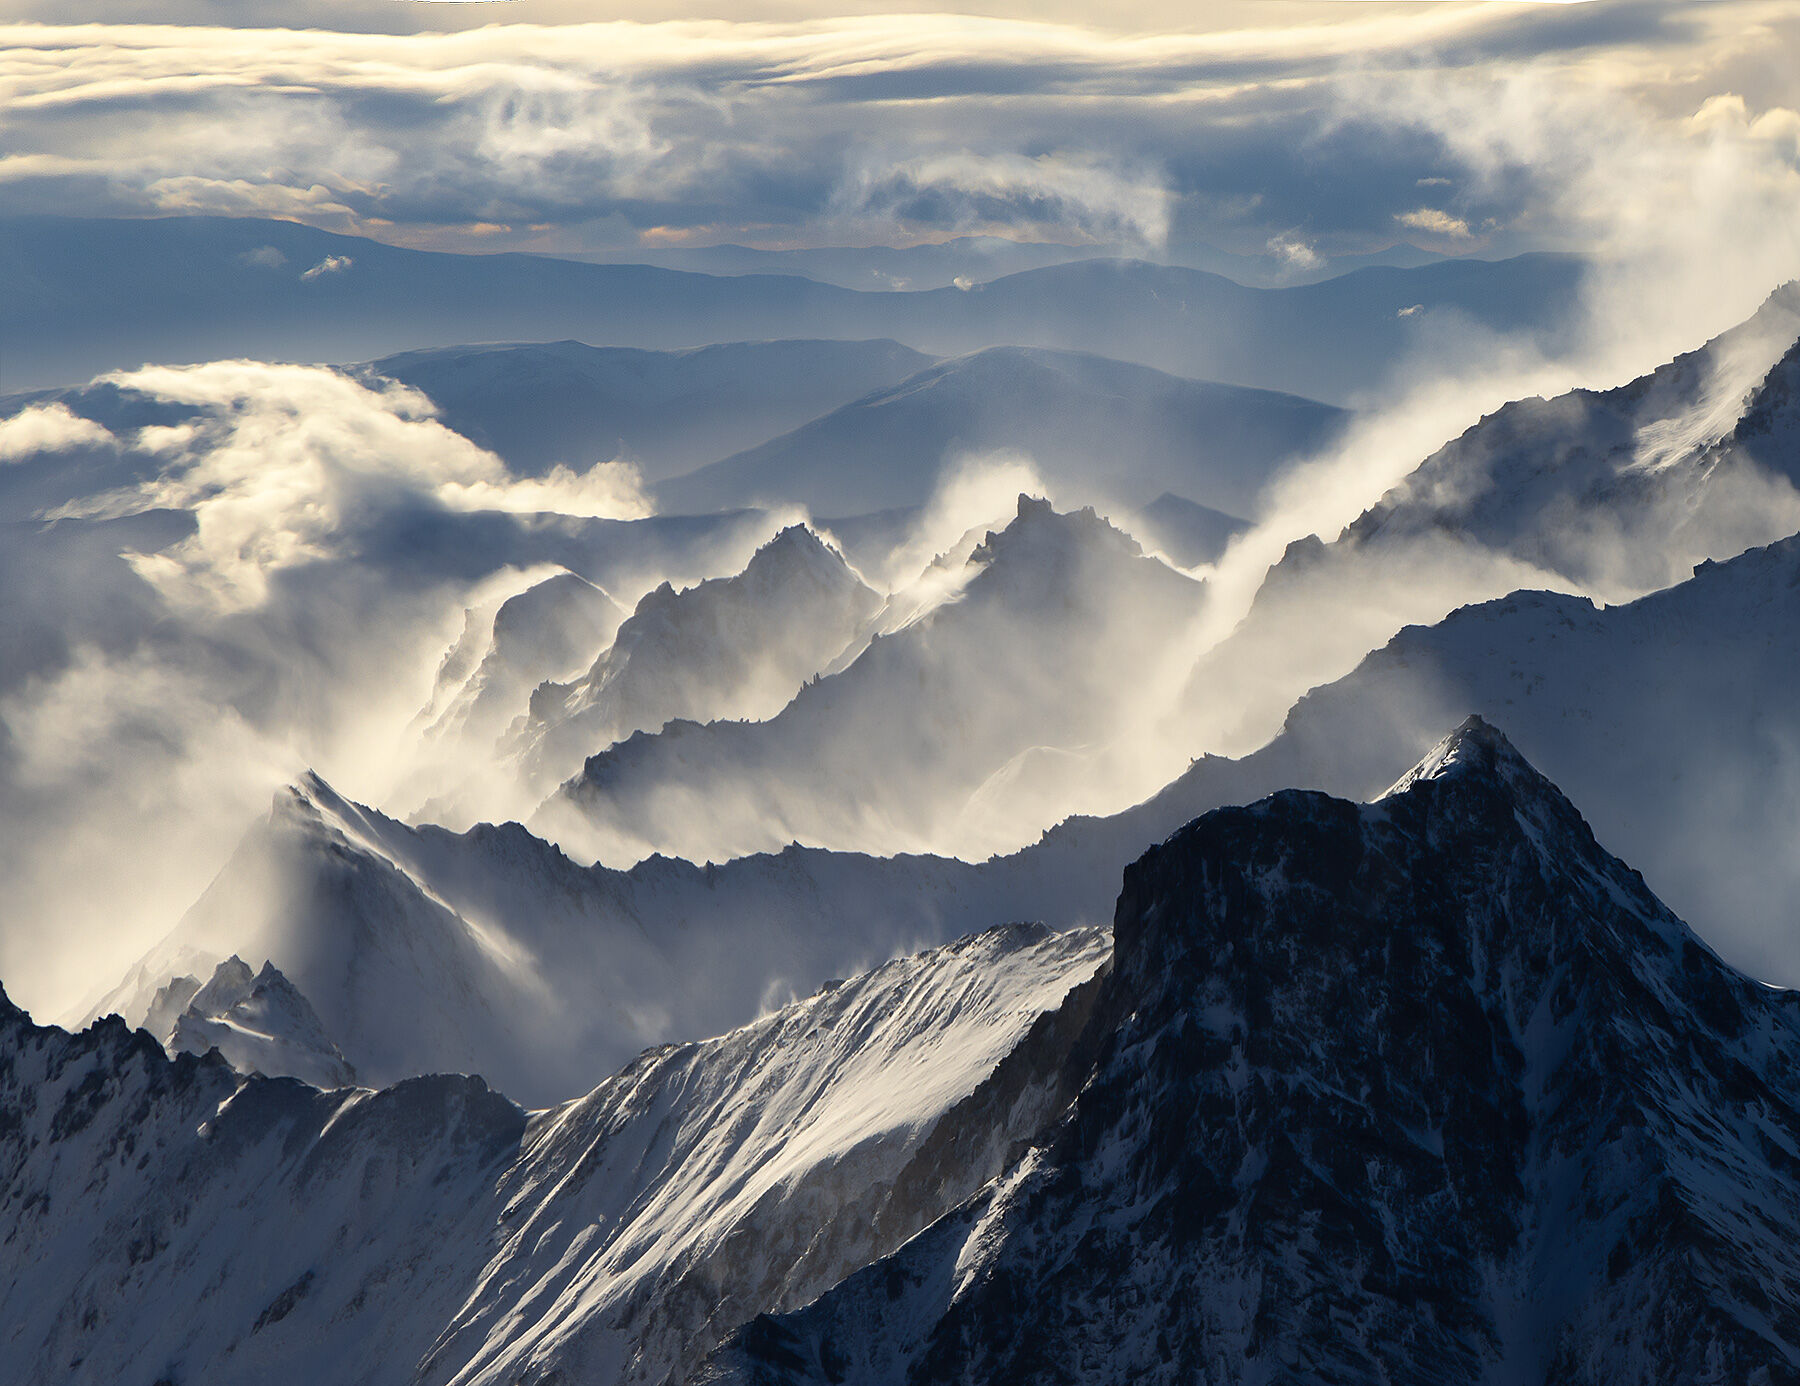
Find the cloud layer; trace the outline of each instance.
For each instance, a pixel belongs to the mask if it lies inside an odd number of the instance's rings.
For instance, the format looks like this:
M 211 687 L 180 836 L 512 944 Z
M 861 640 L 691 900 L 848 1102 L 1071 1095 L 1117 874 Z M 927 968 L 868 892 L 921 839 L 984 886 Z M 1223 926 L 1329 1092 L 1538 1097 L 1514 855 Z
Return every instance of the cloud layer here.
M 1573 158 L 1625 158 L 1641 145 L 1754 144 L 1761 158 L 1796 162 L 1794 69 L 1800 26 L 1789 7 L 1752 0 L 1704 4 L 1596 2 L 1579 6 L 1288 6 L 1285 25 L 1126 35 L 1085 25 L 941 15 L 787 21 L 489 25 L 481 30 L 407 35 L 136 24 L 14 25 L 0 31 L 0 184 L 10 207 L 27 212 L 268 214 L 414 244 L 576 250 L 729 241 L 778 245 L 909 241 L 969 232 L 1124 244 L 1153 253 L 1169 237 L 1259 253 L 1273 242 L 1294 264 L 1411 239 L 1450 252 L 1581 242 L 1592 228 L 1565 196 L 1568 159 L 1534 164 L 1502 127 L 1515 116 L 1532 132 L 1555 107 L 1522 97 L 1522 81 L 1613 113 L 1599 128 L 1562 124 L 1559 142 Z M 339 10 L 301 5 L 278 11 L 299 23 L 328 23 Z M 193 19 L 237 17 L 231 5 L 192 6 Z M 1484 112 L 1473 129 L 1452 114 Z

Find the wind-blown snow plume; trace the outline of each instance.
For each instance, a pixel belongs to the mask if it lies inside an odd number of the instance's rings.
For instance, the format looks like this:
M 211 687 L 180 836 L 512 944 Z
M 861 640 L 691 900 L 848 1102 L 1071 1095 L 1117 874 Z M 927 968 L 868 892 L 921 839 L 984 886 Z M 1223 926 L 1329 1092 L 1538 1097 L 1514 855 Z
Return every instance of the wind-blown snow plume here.
M 57 402 L 45 405 L 30 406 L 0 422 L 0 464 L 45 453 L 59 453 L 85 447 L 101 448 L 113 445 L 116 441 L 108 430 L 91 420 L 75 415 L 66 404 Z
M 755 516 L 686 525 L 663 539 L 632 540 L 623 519 L 647 512 L 630 468 L 614 464 L 526 479 L 436 420 L 426 398 L 397 384 L 372 387 L 325 368 L 234 361 L 119 373 L 2 421 L 8 512 L 25 514 L 0 536 L 10 606 L 0 631 L 0 870 L 9 884 L 0 912 L 0 966 L 14 988 L 54 1014 L 79 1001 L 98 955 L 137 952 L 182 913 L 277 786 L 313 764 L 378 801 L 415 754 L 406 727 L 431 693 L 432 674 L 467 606 L 500 601 L 572 564 L 626 585 L 627 600 L 668 574 L 687 581 L 740 567 L 769 524 Z
M 962 456 L 950 460 L 929 502 L 919 514 L 908 537 L 888 557 L 878 578 L 892 591 L 898 593 L 927 578 L 933 559 L 950 551 L 970 530 L 1004 520 L 1020 494 L 1051 496 L 1029 456 L 1018 451 Z
M 1362 400 L 1359 416 L 1335 448 L 1275 479 L 1256 519 L 1208 574 L 1214 598 L 1188 638 L 1197 664 L 1243 621 L 1269 570 L 1297 540 L 1334 538 L 1448 439 L 1510 400 L 1620 385 L 1746 319 L 1780 283 L 1800 275 L 1800 117 L 1779 106 L 1754 115 L 1735 94 L 1709 98 L 1687 120 L 1670 120 L 1635 98 L 1587 90 L 1530 66 L 1491 74 L 1383 74 L 1349 79 L 1339 87 L 1341 121 L 1409 121 L 1454 152 L 1473 175 L 1457 194 L 1471 207 L 1507 179 L 1530 179 L 1543 190 L 1545 212 L 1571 242 L 1593 247 L 1565 342 L 1552 351 L 1524 336 L 1498 334 L 1447 314 L 1413 314 L 1416 346 L 1383 394 Z M 1679 579 L 1697 557 L 1725 557 L 1789 533 L 1800 511 L 1788 480 L 1739 475 L 1674 553 L 1652 533 L 1632 535 L 1594 507 L 1541 516 L 1540 550 L 1560 550 L 1561 562 L 1541 565 L 1427 537 L 1359 574 L 1353 600 L 1339 572 L 1330 606 L 1290 605 L 1287 637 L 1269 642 L 1286 670 L 1277 680 L 1211 681 L 1184 693 L 1182 751 L 1242 751 L 1273 732 L 1288 701 L 1308 687 L 1338 676 L 1401 626 L 1522 586 L 1574 590 L 1618 601 Z M 1758 331 L 1734 334 L 1698 363 L 1705 374 L 1686 409 L 1634 439 L 1634 466 L 1650 472 L 1677 455 L 1692 456 L 1729 432 L 1749 395 L 1800 327 L 1790 312 L 1779 311 Z

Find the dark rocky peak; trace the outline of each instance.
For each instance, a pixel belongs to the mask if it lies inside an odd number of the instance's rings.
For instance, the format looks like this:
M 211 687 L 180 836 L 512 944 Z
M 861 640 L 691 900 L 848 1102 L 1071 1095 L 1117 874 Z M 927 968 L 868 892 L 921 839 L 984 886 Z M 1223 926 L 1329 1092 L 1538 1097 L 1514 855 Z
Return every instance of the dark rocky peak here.
M 1279 974 L 1289 953 L 1346 977 L 1368 969 L 1372 946 L 1390 968 L 1397 949 L 1422 967 L 1412 988 L 1477 986 L 1521 1035 L 1551 977 L 1569 982 L 1568 965 L 1640 975 L 1659 993 L 1714 981 L 1747 995 L 1755 985 L 1728 972 L 1651 893 L 1636 872 L 1605 853 L 1575 807 L 1489 723 L 1471 716 L 1376 802 L 1362 807 L 1312 792 L 1284 791 L 1248 807 L 1219 809 L 1190 824 L 1128 869 L 1117 912 L 1116 943 L 1121 974 L 1151 988 L 1176 959 L 1191 955 L 1197 967 L 1210 968 L 1223 956 L 1252 953 Z M 1681 961 L 1686 952 L 1705 953 L 1709 967 L 1693 976 Z
M 1114 968 L 1094 1013 L 1093 1065 L 1068 1116 L 976 1200 L 800 1313 L 751 1323 L 714 1363 L 717 1381 L 905 1380 L 1280 1383 L 1665 1383 L 1800 1380 L 1800 1031 L 1793 1001 L 1727 969 L 1593 839 L 1574 808 L 1490 726 L 1471 718 L 1384 798 L 1364 806 L 1300 790 L 1204 815 L 1130 866 L 1117 907 Z

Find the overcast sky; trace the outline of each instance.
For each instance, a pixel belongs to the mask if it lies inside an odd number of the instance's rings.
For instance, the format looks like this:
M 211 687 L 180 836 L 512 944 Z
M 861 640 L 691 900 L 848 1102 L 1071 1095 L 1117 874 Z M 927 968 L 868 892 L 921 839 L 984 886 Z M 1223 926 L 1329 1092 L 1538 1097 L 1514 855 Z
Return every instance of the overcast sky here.
M 714 19 L 692 5 L 301 0 L 0 0 L 0 121 L 0 203 L 13 212 L 270 215 L 418 246 L 583 251 L 641 244 L 903 244 L 974 232 L 1157 248 L 1172 239 L 1307 261 L 1409 241 L 1440 251 L 1493 254 L 1541 245 L 1603 249 L 1625 218 L 1691 202 L 1718 161 L 1730 164 L 1733 194 L 1780 207 L 1800 164 L 1800 8 L 1786 0 L 1592 0 L 1589 4 L 1157 3 L 1097 6 L 994 3 L 931 17 L 883 12 L 893 7 L 782 3 L 711 7 Z M 635 17 L 610 23 L 566 22 L 602 9 Z

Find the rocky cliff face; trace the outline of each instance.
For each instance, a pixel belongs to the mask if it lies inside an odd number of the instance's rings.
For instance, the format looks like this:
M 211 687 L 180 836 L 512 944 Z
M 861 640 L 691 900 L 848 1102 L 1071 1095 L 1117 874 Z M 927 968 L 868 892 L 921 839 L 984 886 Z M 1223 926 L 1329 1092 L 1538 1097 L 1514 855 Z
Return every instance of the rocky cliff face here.
M 799 1314 L 750 1323 L 708 1369 L 722 1381 L 1670 1382 L 1800 1380 L 1800 1004 L 1727 969 L 1623 865 L 1599 847 L 1576 811 L 1491 728 L 1472 720 L 1384 798 L 1367 807 L 1293 790 L 1200 818 L 1128 869 L 1117 915 L 1114 969 L 1095 1012 L 1094 1066 L 1067 1117 L 979 1197 Z

